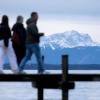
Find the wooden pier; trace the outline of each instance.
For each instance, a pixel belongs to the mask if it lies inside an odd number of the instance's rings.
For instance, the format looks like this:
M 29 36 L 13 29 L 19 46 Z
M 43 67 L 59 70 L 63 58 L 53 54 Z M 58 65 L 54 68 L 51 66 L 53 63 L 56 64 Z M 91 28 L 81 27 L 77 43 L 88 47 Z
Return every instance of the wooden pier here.
M 62 74 L 1 74 L 0 77 L 0 82 L 4 81 L 5 82 L 25 82 L 29 81 L 27 82 L 32 82 L 32 87 L 34 87 L 38 89 L 38 95 L 37 93 L 38 99 L 39 100 L 43 100 L 44 98 L 43 99 L 44 92 L 43 94 L 45 88 L 46 89 L 61 89 L 62 91 L 62 100 L 68 100 L 68 93 L 70 89 L 74 89 L 75 87 L 75 82 L 78 81 L 92 81 L 90 82 L 96 81 L 100 81 L 100 74 L 69 74 L 68 71 L 68 57 L 67 55 L 63 55 L 62 58 Z

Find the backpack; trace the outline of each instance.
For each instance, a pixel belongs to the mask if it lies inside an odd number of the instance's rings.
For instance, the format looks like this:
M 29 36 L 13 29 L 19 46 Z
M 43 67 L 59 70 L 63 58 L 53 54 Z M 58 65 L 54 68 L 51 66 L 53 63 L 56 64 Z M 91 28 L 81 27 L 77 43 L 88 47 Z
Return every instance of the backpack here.
M 19 35 L 19 33 L 15 32 L 14 31 L 12 38 L 12 42 L 16 44 L 17 45 L 21 45 L 21 41 Z

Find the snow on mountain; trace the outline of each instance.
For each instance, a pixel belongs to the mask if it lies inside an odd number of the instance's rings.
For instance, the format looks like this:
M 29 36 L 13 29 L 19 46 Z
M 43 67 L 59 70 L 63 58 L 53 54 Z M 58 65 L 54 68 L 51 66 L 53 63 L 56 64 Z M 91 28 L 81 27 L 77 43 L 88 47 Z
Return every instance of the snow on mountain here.
M 100 43 L 97 43 L 93 41 L 91 37 L 87 34 L 83 34 L 73 30 L 71 31 L 67 31 L 63 33 L 59 33 L 47 36 L 41 38 L 41 42 L 40 46 L 44 48 L 49 47 L 53 49 L 53 50 L 59 48 L 71 48 L 81 46 L 100 46 Z

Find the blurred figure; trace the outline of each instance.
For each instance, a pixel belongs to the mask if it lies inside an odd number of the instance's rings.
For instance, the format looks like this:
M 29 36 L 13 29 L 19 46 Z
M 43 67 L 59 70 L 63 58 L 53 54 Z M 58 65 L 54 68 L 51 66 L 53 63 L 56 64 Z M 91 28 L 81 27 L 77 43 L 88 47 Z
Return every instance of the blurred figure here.
M 16 22 L 13 26 L 12 28 L 13 34 L 12 39 L 12 43 L 17 59 L 17 60 L 18 66 L 25 55 L 26 48 L 25 47 L 26 33 L 26 31 L 23 24 L 23 17 L 22 16 L 18 16 Z
M 40 36 L 43 36 L 43 33 L 39 34 L 37 24 L 38 19 L 38 15 L 37 12 L 32 12 L 31 14 L 31 18 L 28 19 L 26 23 L 27 23 L 27 29 L 26 44 L 26 55 L 22 61 L 20 65 L 20 71 L 23 71 L 25 65 L 27 61 L 31 59 L 32 54 L 35 54 L 37 60 L 38 66 L 38 73 L 44 73 L 43 63 L 42 60 L 41 53 L 39 45 L 40 41 Z
M 0 40 L 0 46 L 1 50 L 0 55 L 0 73 L 3 73 L 3 68 L 4 60 L 5 56 L 8 56 L 9 61 L 11 68 L 14 73 L 18 73 L 19 72 L 17 64 L 16 56 L 15 55 L 12 47 L 12 43 L 10 39 L 11 37 L 11 31 L 9 27 L 9 20 L 7 15 L 4 15 L 2 18 L 2 20 L 0 26 L 0 34 L 2 34 L 2 38 Z

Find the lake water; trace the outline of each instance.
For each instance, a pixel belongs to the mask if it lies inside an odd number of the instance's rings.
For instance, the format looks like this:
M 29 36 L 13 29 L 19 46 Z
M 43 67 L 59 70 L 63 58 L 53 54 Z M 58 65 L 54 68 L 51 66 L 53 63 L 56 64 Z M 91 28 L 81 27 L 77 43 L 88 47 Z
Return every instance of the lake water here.
M 6 83 L 2 82 L 1 84 L 0 82 L 0 100 L 37 100 L 37 91 L 36 89 L 31 87 L 31 83 L 26 82 L 22 83 L 23 82 L 19 83 L 21 82 L 15 83 L 11 83 L 13 82 L 9 83 L 8 82 Z M 100 100 L 100 82 L 91 82 L 93 83 L 87 82 L 83 82 L 81 83 L 77 82 L 76 85 L 76 89 L 74 90 L 70 90 L 69 95 L 69 100 Z M 44 97 L 45 99 L 46 100 L 61 100 L 61 90 L 45 90 L 44 94 L 45 93 Z
M 34 87 L 33 89 L 30 82 L 14 82 L 16 83 L 10 82 L 0 82 L 0 100 L 37 100 L 37 91 Z M 76 86 L 74 90 L 70 90 L 69 93 L 69 100 L 100 100 L 100 82 L 76 82 Z M 56 90 L 58 89 L 54 90 L 53 89 L 51 90 L 44 90 L 45 95 L 44 96 L 45 100 L 61 100 L 61 90 Z M 80 70 L 82 71 L 68 71 L 71 73 L 96 73 L 100 74 L 100 73 L 97 69 L 97 71 L 86 71 Z M 55 73 L 61 73 L 61 71 L 50 71 L 51 75 L 53 73 L 57 74 Z M 10 72 L 6 71 L 5 71 L 5 73 L 12 73 L 9 71 Z M 27 71 L 29 72 L 27 73 L 32 73 L 33 71 Z M 37 71 L 34 71 L 35 74 L 36 72 L 37 74 Z

